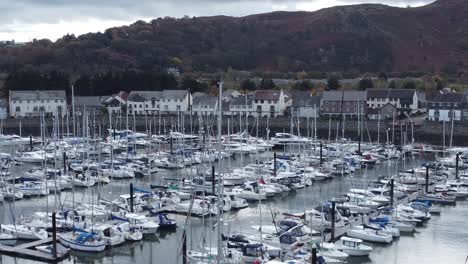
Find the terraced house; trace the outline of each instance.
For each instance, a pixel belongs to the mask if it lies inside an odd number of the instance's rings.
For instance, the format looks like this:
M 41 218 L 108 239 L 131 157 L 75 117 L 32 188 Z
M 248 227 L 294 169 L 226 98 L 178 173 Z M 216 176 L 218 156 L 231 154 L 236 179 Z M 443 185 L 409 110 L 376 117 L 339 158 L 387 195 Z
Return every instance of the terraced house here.
M 152 115 L 160 112 L 161 113 L 166 114 L 189 111 L 191 109 L 192 101 L 192 97 L 188 90 L 165 90 L 163 91 L 134 91 L 130 92 L 128 99 L 127 106 L 129 114 L 142 115 Z
M 9 99 L 10 107 L 9 105 L 10 116 L 15 118 L 20 117 L 35 117 L 40 116 L 42 112 L 47 116 L 65 116 L 67 113 L 67 105 L 66 94 L 64 90 L 28 90 L 14 91 L 10 90 L 9 95 Z

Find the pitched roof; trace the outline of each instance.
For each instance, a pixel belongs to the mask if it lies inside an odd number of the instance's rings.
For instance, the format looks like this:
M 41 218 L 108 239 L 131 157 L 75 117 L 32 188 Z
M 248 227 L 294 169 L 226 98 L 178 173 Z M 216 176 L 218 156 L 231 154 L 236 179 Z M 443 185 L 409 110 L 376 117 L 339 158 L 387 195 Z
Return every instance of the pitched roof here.
M 10 90 L 10 100 L 49 100 L 62 99 L 66 99 L 66 94 L 64 90 L 20 90 L 22 91 L 14 90 Z
M 230 101 L 230 105 L 252 105 L 253 97 L 253 95 L 242 95 L 235 98 L 234 98 Z
M 154 100 L 167 99 L 184 99 L 188 92 L 187 90 L 166 90 L 162 91 L 131 91 L 128 97 L 128 100 L 132 101 L 136 101 L 144 99 L 149 100 L 156 99 Z
M 389 98 L 408 99 L 412 99 L 414 94 L 417 91 L 413 89 L 368 89 L 367 92 L 367 97 L 370 98 Z
M 313 107 L 315 106 L 320 107 L 320 102 L 322 97 L 319 95 L 315 96 L 312 96 L 299 98 L 295 98 L 294 97 L 292 106 L 295 107 Z
M 465 96 L 461 93 L 445 93 L 439 91 L 429 94 L 425 95 L 428 102 L 439 102 L 458 103 L 464 103 L 465 101 Z
M 218 99 L 217 97 L 205 94 L 206 95 L 199 95 L 193 98 L 193 105 L 202 105 L 215 106 L 217 103 Z
M 74 96 L 74 102 L 76 106 L 83 106 L 96 107 L 101 106 L 102 98 L 101 96 Z
M 367 95 L 366 91 L 349 91 L 344 90 L 340 91 L 324 91 L 323 93 L 322 100 L 327 101 L 341 101 L 343 97 L 343 101 L 366 101 L 367 99 Z
M 255 90 L 254 100 L 279 100 L 281 92 L 282 91 L 276 90 L 257 90 L 256 92 Z

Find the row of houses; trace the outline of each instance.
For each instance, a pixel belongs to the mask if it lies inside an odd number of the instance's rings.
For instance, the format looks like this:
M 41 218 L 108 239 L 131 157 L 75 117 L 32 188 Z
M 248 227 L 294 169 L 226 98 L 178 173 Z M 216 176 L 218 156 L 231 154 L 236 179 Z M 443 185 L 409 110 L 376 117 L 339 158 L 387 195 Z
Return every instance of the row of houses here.
M 425 94 L 411 89 L 369 89 L 365 91 L 325 91 L 315 95 L 302 91 L 286 92 L 279 90 L 259 90 L 245 94 L 232 90 L 227 90 L 222 96 L 223 114 L 248 116 L 275 117 L 290 114 L 301 117 L 312 117 L 337 118 L 344 116 L 348 119 L 355 119 L 359 116 L 371 119 L 379 119 L 383 120 L 420 114 L 426 115 L 426 119 L 434 121 L 464 120 L 468 121 L 468 95 L 459 93 L 446 89 Z M 71 110 L 80 115 L 86 111 L 100 111 L 104 109 L 111 113 L 120 113 L 127 112 L 131 115 L 153 115 L 161 113 L 166 114 L 182 112 L 190 112 L 194 114 L 213 114 L 217 112 L 219 102 L 217 97 L 203 93 L 190 93 L 184 90 L 144 91 L 121 92 L 108 96 L 75 96 L 68 102 L 65 91 L 57 90 L 45 91 L 9 91 L 9 110 L 4 112 L 0 101 L 0 118 L 8 112 L 10 117 L 34 117 L 43 112 L 47 115 L 64 116 Z

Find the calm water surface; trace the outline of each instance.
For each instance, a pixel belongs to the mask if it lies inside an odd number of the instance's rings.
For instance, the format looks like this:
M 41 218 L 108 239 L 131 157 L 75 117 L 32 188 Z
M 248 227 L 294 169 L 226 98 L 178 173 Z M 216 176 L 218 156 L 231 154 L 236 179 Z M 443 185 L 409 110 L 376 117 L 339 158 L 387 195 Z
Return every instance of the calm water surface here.
M 374 263 L 378 264 L 457 263 L 463 264 L 468 254 L 468 201 L 459 201 L 457 205 L 444 207 L 440 216 L 435 216 L 412 235 L 401 237 L 390 245 L 372 245 L 375 249 L 368 258 L 350 258 L 348 263 L 355 264 Z M 251 226 L 260 224 L 260 211 L 263 224 L 268 225 L 272 223 L 270 208 L 275 212 L 299 212 L 313 207 L 333 197 L 337 197 L 345 193 L 353 185 L 359 188 L 364 187 L 378 175 L 384 175 L 395 172 L 403 167 L 403 163 L 393 161 L 389 164 L 385 163 L 377 166 L 373 169 L 363 170 L 353 175 L 323 183 L 316 183 L 312 186 L 305 189 L 275 197 L 262 205 L 254 204 L 244 210 L 224 216 L 229 224 L 224 227 L 226 232 L 253 232 Z M 182 263 L 179 249 L 183 229 L 179 227 L 176 231 L 169 233 L 160 231 L 156 236 L 145 237 L 143 241 L 135 243 L 127 243 L 119 247 L 112 248 L 100 254 L 90 254 L 73 252 L 70 258 L 64 263 L 139 263 Z M 12 223 L 12 212 L 16 215 L 30 216 L 33 211 L 46 211 L 48 202 L 49 210 L 54 209 L 55 198 L 52 194 L 46 198 L 25 199 L 11 204 L 5 203 L 2 208 L 2 223 Z M 213 227 L 215 219 L 190 218 L 188 234 L 188 247 L 197 250 L 204 240 L 207 246 L 216 246 L 216 242 L 213 238 L 216 231 Z M 143 179 L 134 179 L 134 185 L 148 188 L 150 183 L 160 183 L 162 177 L 188 177 L 189 173 L 185 170 L 179 171 L 161 171 L 156 175 Z M 122 193 L 128 193 L 129 181 L 122 180 L 104 187 L 101 196 L 110 199 Z M 98 190 L 93 191 L 89 190 L 80 190 L 75 193 L 75 201 L 88 201 Z M 417 157 L 404 161 L 405 168 L 419 165 L 424 161 L 433 157 Z M 0 263 L 34 263 L 34 261 L 19 259 L 7 256 L 0 256 Z M 265 154 L 258 156 L 247 157 L 242 160 L 244 164 L 269 157 Z M 64 192 L 59 195 L 61 200 L 71 202 L 71 192 Z M 174 216 L 182 227 L 185 220 L 185 216 Z M 240 165 L 240 158 L 229 163 L 233 167 Z M 224 161 L 226 167 L 228 162 Z

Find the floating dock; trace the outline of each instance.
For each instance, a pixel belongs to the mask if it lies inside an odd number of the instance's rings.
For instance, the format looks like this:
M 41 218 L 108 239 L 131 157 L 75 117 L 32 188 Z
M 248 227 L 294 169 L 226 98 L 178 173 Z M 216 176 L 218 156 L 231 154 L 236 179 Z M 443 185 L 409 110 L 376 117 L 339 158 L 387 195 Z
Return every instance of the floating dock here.
M 3 254 L 15 257 L 29 259 L 44 262 L 55 263 L 63 260 L 69 256 L 70 251 L 62 246 L 61 244 L 57 243 L 57 255 L 55 258 L 51 253 L 49 254 L 45 252 L 37 250 L 35 246 L 43 246 L 52 244 L 52 237 L 44 239 L 14 246 L 10 246 L 0 245 L 0 253 Z

